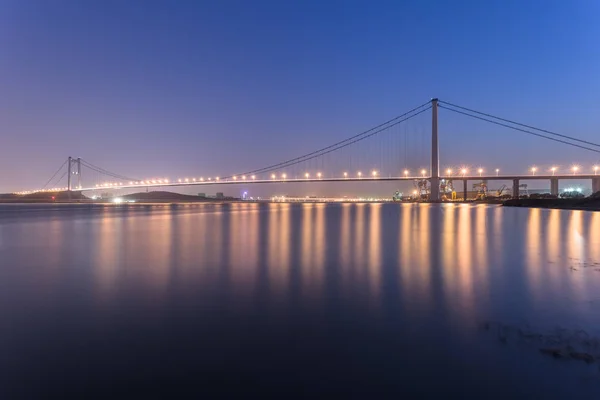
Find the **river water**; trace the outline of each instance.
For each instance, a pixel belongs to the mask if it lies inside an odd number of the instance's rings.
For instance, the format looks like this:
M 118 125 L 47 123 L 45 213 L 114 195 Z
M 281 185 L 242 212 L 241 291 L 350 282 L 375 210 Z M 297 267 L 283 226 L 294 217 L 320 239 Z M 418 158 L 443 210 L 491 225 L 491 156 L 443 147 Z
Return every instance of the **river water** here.
M 600 394 L 600 359 L 587 363 L 575 352 L 600 357 L 600 213 L 573 211 L 509 208 L 484 205 L 370 204 L 239 204 L 162 206 L 0 206 L 0 398 L 86 398 L 91 393 L 104 398 L 205 397 L 264 394 L 291 397 L 397 398 L 402 395 L 523 398 L 527 397 L 558 398 Z M 540 349 L 560 349 L 560 357 L 544 354 Z

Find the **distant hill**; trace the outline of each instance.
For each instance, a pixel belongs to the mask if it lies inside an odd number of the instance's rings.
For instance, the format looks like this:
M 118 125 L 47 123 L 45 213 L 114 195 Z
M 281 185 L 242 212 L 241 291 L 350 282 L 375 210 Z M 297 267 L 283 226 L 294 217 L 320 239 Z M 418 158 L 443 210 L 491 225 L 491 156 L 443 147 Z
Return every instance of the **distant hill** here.
M 62 202 L 69 201 L 69 194 L 66 192 L 38 192 L 25 195 L 9 194 L 0 194 L 0 202 Z M 71 192 L 70 201 L 88 201 L 91 200 L 80 192 Z
M 70 201 L 79 202 L 110 202 L 112 199 L 94 200 L 84 195 L 80 192 L 71 192 L 71 196 L 66 192 L 38 192 L 25 195 L 7 194 L 0 194 L 0 202 L 9 203 L 41 203 L 64 202 Z M 150 192 L 144 192 L 115 196 L 126 201 L 147 202 L 203 202 L 226 201 L 236 200 L 232 197 L 225 197 L 220 199 L 200 197 L 201 196 L 183 194 L 165 191 L 152 191 Z
M 225 200 L 236 200 L 232 197 L 226 197 L 222 199 L 207 198 L 194 195 L 189 195 L 165 191 L 153 191 L 149 192 L 143 192 L 119 196 L 125 200 L 129 200 L 141 202 L 209 202 Z

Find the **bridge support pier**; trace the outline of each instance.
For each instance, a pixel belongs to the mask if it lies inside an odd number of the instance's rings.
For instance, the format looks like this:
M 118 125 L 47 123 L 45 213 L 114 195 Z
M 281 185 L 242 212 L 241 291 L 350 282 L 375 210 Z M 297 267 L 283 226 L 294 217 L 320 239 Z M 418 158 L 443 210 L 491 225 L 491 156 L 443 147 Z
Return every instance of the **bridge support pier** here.
M 512 191 L 513 195 L 513 198 L 518 199 L 520 194 L 520 189 L 519 187 L 520 183 L 519 179 L 513 179 L 513 187 Z
M 464 191 L 463 197 L 463 201 L 465 201 L 466 203 L 468 196 L 468 180 L 464 179 L 463 182 L 463 193 Z
M 551 183 L 550 194 L 554 196 L 558 196 L 559 194 L 559 179 L 557 178 L 551 178 L 550 183 Z
M 592 179 L 592 192 L 595 193 L 599 192 L 600 190 L 600 177 L 598 177 Z

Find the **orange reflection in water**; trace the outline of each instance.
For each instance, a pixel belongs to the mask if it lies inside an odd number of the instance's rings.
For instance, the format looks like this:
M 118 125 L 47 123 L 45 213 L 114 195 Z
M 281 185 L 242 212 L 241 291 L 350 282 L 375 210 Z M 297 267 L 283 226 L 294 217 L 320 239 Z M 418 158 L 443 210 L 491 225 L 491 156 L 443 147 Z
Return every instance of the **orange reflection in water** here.
M 526 246 L 525 250 L 526 254 L 526 267 L 531 289 L 535 297 L 540 287 L 541 263 L 540 237 L 542 233 L 541 216 L 542 210 L 537 208 L 533 208 L 529 210 L 529 217 L 527 223 L 526 242 Z
M 372 298 L 378 298 L 380 295 L 381 284 L 382 286 L 381 275 L 382 242 L 381 233 L 381 212 L 382 204 L 369 204 L 369 218 L 368 222 L 369 226 L 369 246 L 368 251 L 369 253 L 368 268 L 370 291 Z
M 268 216 L 268 256 L 267 254 L 268 266 L 269 286 L 271 291 L 281 295 L 285 293 L 289 286 L 290 257 L 291 235 L 291 229 L 290 225 L 291 213 L 290 205 L 286 204 L 278 204 L 269 204 Z M 253 234 L 258 238 L 258 230 Z
M 255 204 L 241 203 L 232 203 L 231 205 L 229 218 L 227 255 L 229 259 L 228 266 L 231 283 L 235 289 L 238 296 L 251 296 L 254 292 L 257 270 L 258 242 L 258 218 L 256 213 L 251 209 Z M 273 213 L 276 217 L 278 213 Z

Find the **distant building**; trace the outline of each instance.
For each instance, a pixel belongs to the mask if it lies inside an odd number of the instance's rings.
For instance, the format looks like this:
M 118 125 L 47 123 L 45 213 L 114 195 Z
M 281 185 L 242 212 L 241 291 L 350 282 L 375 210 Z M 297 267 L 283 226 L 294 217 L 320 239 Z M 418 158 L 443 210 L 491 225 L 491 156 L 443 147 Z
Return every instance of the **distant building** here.
M 223 192 L 217 192 L 216 194 L 216 198 L 219 199 L 224 199 L 225 196 L 224 196 Z
M 207 197 L 205 193 L 198 193 L 198 196 L 202 198 L 206 198 Z

